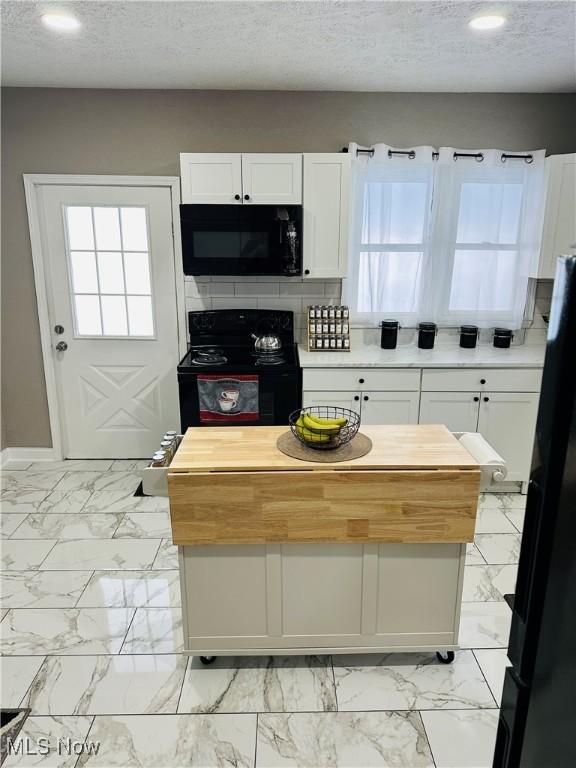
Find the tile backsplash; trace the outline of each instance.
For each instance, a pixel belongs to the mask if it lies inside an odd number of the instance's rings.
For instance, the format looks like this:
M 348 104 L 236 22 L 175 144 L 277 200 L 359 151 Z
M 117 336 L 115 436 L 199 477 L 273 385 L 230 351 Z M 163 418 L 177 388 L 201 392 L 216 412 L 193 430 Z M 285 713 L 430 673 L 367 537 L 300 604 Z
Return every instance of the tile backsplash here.
M 270 277 L 195 277 L 185 276 L 186 309 L 190 311 L 207 309 L 252 308 L 292 310 L 294 314 L 297 340 L 304 341 L 306 322 L 305 310 L 309 304 L 338 304 L 341 300 L 341 280 L 322 281 L 298 278 L 283 278 L 276 280 Z M 544 343 L 546 336 L 546 324 L 543 317 L 549 315 L 553 282 L 549 280 L 539 280 L 536 285 L 533 317 L 529 326 L 524 330 L 516 334 L 516 343 Z M 373 328 L 364 334 L 366 341 L 370 338 L 370 343 L 377 343 L 378 330 Z M 442 329 L 442 333 L 447 339 L 458 334 L 457 329 Z M 352 319 L 351 324 L 353 328 L 362 327 Z
M 306 325 L 305 309 L 309 304 L 336 304 L 340 302 L 341 280 L 324 281 L 295 278 L 282 278 L 278 280 L 268 277 L 193 277 L 185 276 L 186 307 L 188 311 L 208 309 L 247 308 L 290 310 L 294 312 L 295 329 L 298 340 L 302 339 Z

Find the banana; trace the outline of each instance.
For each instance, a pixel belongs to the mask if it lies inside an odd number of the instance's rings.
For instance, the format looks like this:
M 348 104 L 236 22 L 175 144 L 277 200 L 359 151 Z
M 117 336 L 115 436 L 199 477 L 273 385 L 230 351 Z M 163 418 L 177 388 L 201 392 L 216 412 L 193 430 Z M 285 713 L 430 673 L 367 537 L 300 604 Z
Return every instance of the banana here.
M 310 430 L 306 427 L 302 414 L 296 422 L 297 433 L 307 441 L 313 443 L 327 443 L 330 439 L 330 435 L 322 434 Z
M 326 418 L 318 416 L 314 414 L 308 413 L 308 417 L 319 424 L 323 426 L 336 426 L 343 427 L 347 425 L 348 421 L 345 417 L 331 418 Z
M 337 435 L 342 427 L 336 425 L 324 425 L 314 420 L 308 413 L 304 413 L 302 417 L 304 426 L 313 432 L 326 435 Z

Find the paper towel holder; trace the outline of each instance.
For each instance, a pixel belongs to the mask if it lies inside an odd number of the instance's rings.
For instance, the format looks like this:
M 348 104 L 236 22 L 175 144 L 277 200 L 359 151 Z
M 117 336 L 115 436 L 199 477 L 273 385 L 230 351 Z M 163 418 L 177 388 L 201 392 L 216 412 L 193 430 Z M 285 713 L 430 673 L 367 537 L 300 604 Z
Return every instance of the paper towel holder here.
M 485 439 L 480 433 L 474 432 L 452 432 L 459 442 L 464 435 L 474 436 L 479 443 L 484 455 L 480 456 L 475 454 L 468 446 L 462 446 L 479 462 L 483 484 L 488 485 L 494 483 L 501 483 L 506 479 L 507 473 L 507 469 L 506 462 Z M 490 457 L 488 462 L 484 459 L 487 459 L 483 451 L 487 452 Z

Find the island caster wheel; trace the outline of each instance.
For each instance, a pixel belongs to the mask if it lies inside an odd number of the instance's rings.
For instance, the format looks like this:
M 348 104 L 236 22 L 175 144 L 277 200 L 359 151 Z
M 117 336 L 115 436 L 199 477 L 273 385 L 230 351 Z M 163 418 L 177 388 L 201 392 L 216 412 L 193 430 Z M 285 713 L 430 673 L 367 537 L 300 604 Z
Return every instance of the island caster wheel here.
M 214 663 L 217 657 L 215 656 L 200 656 L 200 662 L 204 665 L 210 665 Z
M 455 655 L 453 651 L 448 651 L 444 652 L 436 652 L 437 659 L 444 664 L 449 664 L 454 661 Z

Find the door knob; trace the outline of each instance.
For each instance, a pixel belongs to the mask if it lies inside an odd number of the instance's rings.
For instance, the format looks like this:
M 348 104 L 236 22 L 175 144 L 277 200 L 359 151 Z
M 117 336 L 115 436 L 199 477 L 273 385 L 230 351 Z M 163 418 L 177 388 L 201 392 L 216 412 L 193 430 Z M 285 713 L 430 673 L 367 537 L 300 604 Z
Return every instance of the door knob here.
M 57 324 L 56 326 L 55 324 L 54 331 L 55 333 L 60 335 L 60 334 L 64 333 L 64 329 L 65 330 L 63 326 L 59 324 Z
M 244 197 L 245 200 L 249 200 L 250 198 L 251 197 L 247 194 L 245 194 Z
M 241 198 L 242 197 L 238 194 L 235 194 L 234 197 L 235 200 L 240 200 Z
M 65 352 L 68 348 L 68 344 L 64 341 L 60 341 L 56 346 L 56 350 L 60 352 Z

